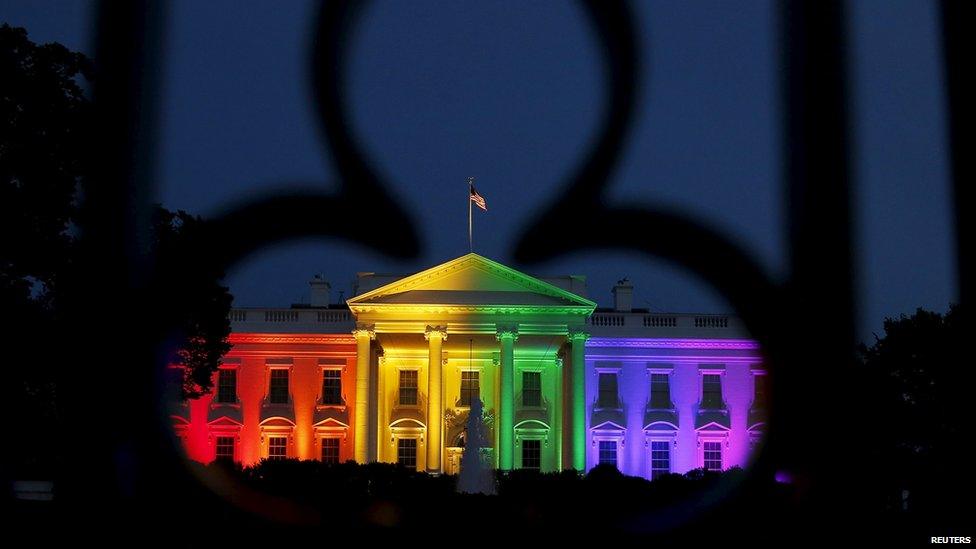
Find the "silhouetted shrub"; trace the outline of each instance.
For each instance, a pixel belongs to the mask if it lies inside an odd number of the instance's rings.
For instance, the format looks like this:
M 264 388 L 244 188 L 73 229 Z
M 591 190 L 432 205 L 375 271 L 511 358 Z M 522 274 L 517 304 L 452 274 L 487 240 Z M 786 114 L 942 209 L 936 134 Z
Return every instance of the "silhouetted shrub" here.
M 352 527 L 384 526 L 402 528 L 426 528 L 433 510 L 441 523 L 461 525 L 475 517 L 516 528 L 553 521 L 591 523 L 595 521 L 612 528 L 638 528 L 649 519 L 666 521 L 680 509 L 703 512 L 743 478 L 744 472 L 736 468 L 721 472 L 695 470 L 683 475 L 666 475 L 654 481 L 624 475 L 612 466 L 597 466 L 585 475 L 572 471 L 546 473 L 524 470 L 496 472 L 498 496 L 456 493 L 456 477 L 448 475 L 433 476 L 388 463 L 357 464 L 353 462 L 332 465 L 293 460 L 263 461 L 250 467 L 215 463 L 205 467 L 205 471 L 219 471 L 241 486 L 257 492 L 287 499 L 320 511 L 324 521 L 339 522 Z M 770 489 L 761 493 L 786 498 Z

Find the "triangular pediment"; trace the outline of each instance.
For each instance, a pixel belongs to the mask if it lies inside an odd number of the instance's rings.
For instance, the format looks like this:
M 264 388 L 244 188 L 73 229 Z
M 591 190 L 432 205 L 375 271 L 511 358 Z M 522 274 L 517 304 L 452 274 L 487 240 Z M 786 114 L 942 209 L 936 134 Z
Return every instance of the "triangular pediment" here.
M 696 427 L 696 431 L 702 432 L 703 431 L 713 431 L 726 432 L 731 431 L 729 427 L 716 422 L 711 422 L 706 424 L 699 427 Z
M 345 429 L 349 427 L 347 424 L 340 421 L 332 417 L 327 417 L 327 418 L 318 422 L 313 425 L 314 428 L 319 429 Z
M 612 421 L 605 421 L 592 428 L 593 431 L 626 431 L 626 428 Z
M 244 424 L 232 418 L 225 415 L 222 415 L 208 422 L 209 427 L 232 427 L 239 428 Z
M 471 253 L 404 278 L 347 300 L 347 304 L 355 311 L 358 307 L 377 306 L 441 305 L 486 306 L 569 307 L 593 310 L 595 303 L 563 289 L 476 254 Z

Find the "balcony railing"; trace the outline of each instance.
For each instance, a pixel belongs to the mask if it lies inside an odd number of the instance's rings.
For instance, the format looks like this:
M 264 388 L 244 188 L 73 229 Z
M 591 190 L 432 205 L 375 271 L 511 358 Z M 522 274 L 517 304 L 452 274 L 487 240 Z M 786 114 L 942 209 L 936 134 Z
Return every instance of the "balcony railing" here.
M 673 315 L 643 315 L 643 327 L 652 327 L 659 328 L 657 327 L 670 328 L 677 327 L 677 317 Z
M 333 311 L 316 311 L 316 321 L 322 323 L 332 323 L 351 322 L 353 319 L 351 312 L 347 310 L 337 310 Z
M 590 324 L 594 326 L 609 327 L 611 326 L 616 327 L 621 327 L 625 325 L 625 316 L 621 314 L 594 313 L 590 319 Z
M 608 311 L 599 311 L 592 314 L 587 320 L 593 335 L 604 336 L 618 335 L 632 337 L 699 337 L 732 338 L 749 337 L 737 317 L 728 315 L 697 314 L 691 313 L 650 313 L 643 311 L 626 312 Z
M 228 315 L 233 331 L 282 331 L 286 332 L 292 331 L 347 332 L 352 329 L 355 320 L 351 312 L 346 309 L 286 308 L 240 308 L 231 310 Z
M 722 316 L 696 316 L 694 320 L 694 324 L 696 328 L 728 328 L 729 324 L 728 317 Z
M 687 313 L 665 313 L 599 311 L 592 314 L 587 320 L 592 335 L 608 337 L 697 337 L 730 338 L 749 337 L 737 317 L 726 315 L 710 315 Z M 353 329 L 356 317 L 347 309 L 337 308 L 333 309 L 296 307 L 298 308 L 240 308 L 231 310 L 228 315 L 234 331 L 300 332 L 305 331 L 329 333 L 347 332 Z
M 281 311 L 265 311 L 264 317 L 265 322 L 298 322 L 298 311 L 287 310 Z

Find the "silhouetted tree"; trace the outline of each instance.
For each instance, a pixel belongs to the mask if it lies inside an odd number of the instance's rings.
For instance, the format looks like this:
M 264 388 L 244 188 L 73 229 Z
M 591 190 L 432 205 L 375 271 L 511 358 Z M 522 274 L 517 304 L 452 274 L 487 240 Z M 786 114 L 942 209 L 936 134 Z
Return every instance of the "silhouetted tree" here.
M 958 382 L 960 369 L 972 367 L 963 351 L 962 310 L 953 305 L 945 315 L 918 308 L 914 315 L 884 320 L 884 334 L 870 346 L 861 345 L 861 353 L 867 376 L 875 385 L 867 397 L 869 425 L 863 426 L 879 433 L 873 448 L 872 465 L 881 468 L 892 496 L 900 500 L 902 490 L 909 490 L 911 505 L 928 505 L 942 498 L 939 493 L 953 490 L 954 477 L 958 474 L 963 440 L 962 424 L 969 417 L 966 407 L 972 397 L 966 394 L 970 389 Z
M 75 210 L 76 185 L 89 173 L 87 129 L 90 125 L 91 109 L 82 89 L 83 81 L 92 71 L 86 58 L 57 44 L 37 45 L 28 40 L 26 30 L 0 25 L 0 236 L 0 309 L 4 314 L 3 349 L 11 367 L 5 369 L 4 417 L 13 418 L 8 436 L 25 451 L 17 452 L 18 469 L 26 473 L 49 467 L 55 448 L 54 430 L 57 424 L 55 374 L 53 365 L 40 362 L 57 337 L 54 328 L 57 315 L 58 280 L 70 263 L 73 239 L 69 229 Z
M 26 30 L 5 25 L 0 26 L 0 157 L 0 234 L 4 235 L 0 249 L 0 289 L 7 299 L 38 305 L 49 305 L 55 294 L 56 281 L 70 257 L 71 237 L 69 225 L 75 213 L 76 186 L 89 172 L 91 107 L 81 87 L 82 81 L 91 74 L 91 64 L 82 54 L 72 52 L 59 44 L 37 45 L 28 40 Z
M 227 288 L 219 284 L 223 275 L 209 259 L 206 248 L 199 245 L 205 241 L 206 221 L 182 211 L 172 212 L 157 205 L 153 220 L 153 239 L 157 260 L 157 286 L 166 291 L 170 311 L 175 312 L 173 319 L 178 331 L 174 361 L 183 367 L 182 393 L 184 398 L 196 398 L 210 391 L 213 385 L 213 375 L 219 366 L 222 358 L 230 349 L 228 339 L 231 329 L 228 315 L 233 299 Z
M 12 435 L 27 451 L 18 453 L 23 463 L 38 462 L 56 453 L 56 411 L 55 362 L 64 358 L 53 355 L 61 334 L 71 326 L 61 326 L 63 293 L 80 290 L 62 282 L 70 276 L 79 233 L 84 230 L 84 222 L 78 220 L 78 188 L 83 181 L 91 185 L 93 149 L 97 144 L 93 107 L 85 92 L 85 83 L 94 72 L 89 59 L 56 43 L 40 45 L 31 42 L 25 30 L 4 24 L 0 26 L 0 236 L 0 309 L 4 316 L 4 345 L 8 360 L 17 366 L 6 371 L 5 417 L 17 417 Z M 229 329 L 227 316 L 232 297 L 219 283 L 221 274 L 207 267 L 206 254 L 179 249 L 192 241 L 204 222 L 183 212 L 171 213 L 160 207 L 156 210 L 155 243 L 160 266 L 181 288 L 175 323 L 181 327 L 177 356 L 184 365 L 186 396 L 194 396 L 210 388 L 210 377 L 228 348 L 226 340 Z

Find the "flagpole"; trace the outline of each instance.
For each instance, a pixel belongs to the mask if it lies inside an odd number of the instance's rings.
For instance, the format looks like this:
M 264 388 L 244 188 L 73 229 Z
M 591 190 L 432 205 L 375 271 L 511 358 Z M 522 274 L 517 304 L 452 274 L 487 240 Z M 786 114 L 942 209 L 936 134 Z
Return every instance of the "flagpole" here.
M 472 220 L 472 199 L 473 177 L 468 177 L 469 189 L 469 193 L 467 197 L 467 200 L 469 208 L 469 221 L 468 225 L 469 231 L 469 252 L 473 254 L 473 233 L 472 229 L 473 225 Z

